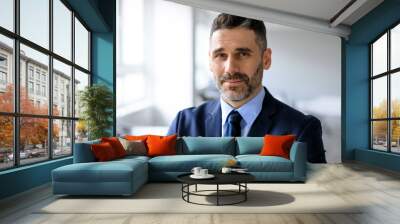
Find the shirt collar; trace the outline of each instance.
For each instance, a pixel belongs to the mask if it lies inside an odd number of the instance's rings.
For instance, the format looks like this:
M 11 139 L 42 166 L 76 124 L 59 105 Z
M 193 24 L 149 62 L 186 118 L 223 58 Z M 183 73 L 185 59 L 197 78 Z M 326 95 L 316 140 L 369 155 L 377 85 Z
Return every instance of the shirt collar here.
M 265 89 L 263 88 L 262 87 L 258 94 L 249 101 L 240 107 L 240 108 L 236 109 L 242 117 L 246 124 L 252 124 L 257 117 L 260 112 L 261 112 L 262 108 L 263 101 L 265 96 Z M 222 121 L 224 125 L 230 112 L 235 109 L 230 105 L 223 100 L 221 95 L 220 99 L 222 120 Z

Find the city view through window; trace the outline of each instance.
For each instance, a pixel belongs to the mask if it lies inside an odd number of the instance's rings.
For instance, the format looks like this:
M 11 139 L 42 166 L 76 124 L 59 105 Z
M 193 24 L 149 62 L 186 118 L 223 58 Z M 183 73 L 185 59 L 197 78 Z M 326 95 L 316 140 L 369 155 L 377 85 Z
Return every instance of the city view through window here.
M 38 162 L 72 155 L 73 142 L 87 140 L 87 131 L 84 122 L 80 121 L 79 93 L 90 83 L 89 58 L 89 39 L 90 33 L 69 7 L 59 0 L 53 0 L 49 6 L 49 0 L 40 0 L 34 1 L 20 0 L 20 28 L 20 33 L 16 33 L 14 29 L 14 0 L 1 0 L 0 5 L 2 11 L 0 17 L 0 170 Z M 38 11 L 46 11 L 53 10 L 53 17 L 49 19 L 49 13 L 33 14 Z M 52 32 L 52 40 L 49 40 L 49 32 Z M 50 41 L 54 43 L 50 48 Z M 49 24 L 54 24 L 50 28 Z M 19 48 L 19 52 L 14 51 Z M 75 58 L 71 57 L 75 54 Z

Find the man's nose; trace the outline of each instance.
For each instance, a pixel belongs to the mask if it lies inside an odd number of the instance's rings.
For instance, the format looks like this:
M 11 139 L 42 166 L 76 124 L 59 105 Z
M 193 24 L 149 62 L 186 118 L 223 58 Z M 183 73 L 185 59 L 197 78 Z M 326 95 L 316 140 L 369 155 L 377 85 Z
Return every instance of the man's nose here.
M 228 57 L 228 58 L 225 62 L 225 73 L 235 74 L 233 73 L 238 72 L 239 72 L 239 66 L 237 60 L 236 60 L 232 57 Z

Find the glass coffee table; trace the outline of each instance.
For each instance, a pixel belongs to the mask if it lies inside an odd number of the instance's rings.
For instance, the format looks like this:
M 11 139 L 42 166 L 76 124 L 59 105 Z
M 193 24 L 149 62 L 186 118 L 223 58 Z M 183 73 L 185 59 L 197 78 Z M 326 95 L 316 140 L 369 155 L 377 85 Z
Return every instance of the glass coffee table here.
M 191 173 L 179 175 L 176 179 L 182 183 L 181 192 L 182 190 L 182 199 L 187 202 L 190 203 L 202 205 L 217 205 L 217 206 L 238 204 L 247 201 L 247 193 L 249 190 L 246 184 L 255 180 L 254 176 L 248 173 L 233 173 L 213 173 L 214 177 L 209 179 L 195 179 L 190 177 Z M 208 204 L 195 202 L 190 200 L 191 196 L 216 197 L 216 204 Z M 215 185 L 215 189 L 209 190 L 198 190 L 197 185 Z M 239 199 L 232 201 L 228 203 L 224 203 L 221 199 L 227 197 L 238 197 Z M 238 187 L 235 189 L 221 189 L 221 185 L 235 185 Z M 195 187 L 194 191 L 189 190 L 191 185 Z

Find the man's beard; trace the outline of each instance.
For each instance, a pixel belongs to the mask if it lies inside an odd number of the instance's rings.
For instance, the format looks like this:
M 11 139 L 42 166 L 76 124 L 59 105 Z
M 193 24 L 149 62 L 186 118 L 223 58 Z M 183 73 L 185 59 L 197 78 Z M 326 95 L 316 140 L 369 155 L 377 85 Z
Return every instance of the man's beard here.
M 222 97 L 231 101 L 240 101 L 249 97 L 255 90 L 259 86 L 262 81 L 263 71 L 263 67 L 261 63 L 250 80 L 249 76 L 247 74 L 238 72 L 232 74 L 226 73 L 217 79 L 216 82 L 217 87 Z M 245 85 L 226 87 L 228 86 L 223 86 L 223 83 L 230 80 L 238 80 L 242 81 Z

